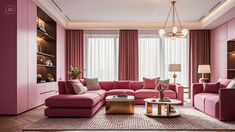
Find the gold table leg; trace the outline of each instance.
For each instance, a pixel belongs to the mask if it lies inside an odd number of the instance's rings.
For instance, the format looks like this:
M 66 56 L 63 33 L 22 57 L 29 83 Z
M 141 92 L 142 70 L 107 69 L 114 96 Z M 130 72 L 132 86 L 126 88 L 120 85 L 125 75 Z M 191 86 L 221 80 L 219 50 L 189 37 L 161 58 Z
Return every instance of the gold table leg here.
M 158 115 L 161 115 L 162 109 L 161 107 L 163 106 L 160 104 L 156 105 L 158 106 Z
M 169 116 L 171 111 L 171 109 L 170 111 L 171 107 L 170 104 L 167 104 L 167 116 Z
M 146 103 L 145 105 L 146 109 L 146 113 L 152 113 L 152 104 L 147 102 Z

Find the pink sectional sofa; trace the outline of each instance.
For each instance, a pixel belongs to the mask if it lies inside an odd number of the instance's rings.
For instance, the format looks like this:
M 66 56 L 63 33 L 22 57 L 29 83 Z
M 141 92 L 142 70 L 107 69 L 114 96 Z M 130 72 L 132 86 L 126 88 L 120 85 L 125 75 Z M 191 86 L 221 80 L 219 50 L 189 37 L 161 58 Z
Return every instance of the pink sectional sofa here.
M 100 107 L 104 105 L 105 101 L 105 97 L 110 95 L 125 94 L 131 95 L 135 96 L 135 104 L 139 104 L 140 105 L 144 104 L 144 100 L 145 98 L 149 98 L 158 97 L 158 93 L 156 90 L 152 89 L 143 89 L 143 82 L 139 81 L 130 81 L 130 89 L 114 89 L 114 82 L 112 81 L 103 81 L 99 82 L 101 89 L 102 90 L 97 90 L 89 91 L 85 93 L 80 95 L 76 95 L 73 90 L 72 85 L 72 83 L 76 83 L 80 80 L 71 80 L 67 81 L 59 81 L 58 85 L 59 87 L 59 95 L 54 96 L 46 99 L 45 104 L 47 107 L 44 112 L 45 116 L 52 117 L 90 117 L 96 113 L 99 109 Z M 183 105 L 183 98 L 184 100 L 183 93 L 183 86 L 179 85 L 170 84 L 169 89 L 164 92 L 165 97 L 168 97 L 181 100 Z M 80 82 L 84 84 L 83 80 Z
M 235 120 L 235 89 L 229 89 L 225 87 L 229 84 L 229 82 L 232 80 L 228 79 L 219 79 L 220 84 L 220 88 L 218 93 L 207 93 L 203 92 L 203 88 L 204 90 L 203 84 L 197 83 L 192 85 L 192 105 L 197 109 L 211 116 L 220 120 L 228 121 L 229 120 Z

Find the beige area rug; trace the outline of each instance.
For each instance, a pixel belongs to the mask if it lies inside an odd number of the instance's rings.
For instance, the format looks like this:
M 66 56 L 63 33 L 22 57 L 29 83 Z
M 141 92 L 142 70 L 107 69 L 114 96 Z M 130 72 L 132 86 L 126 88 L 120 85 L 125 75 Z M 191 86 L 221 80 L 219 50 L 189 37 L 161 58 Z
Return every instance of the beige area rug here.
M 131 115 L 105 115 L 105 107 L 103 107 L 91 118 L 44 118 L 23 128 L 23 130 L 31 130 L 36 131 L 45 130 L 49 131 L 50 130 L 200 130 L 198 131 L 207 130 L 235 130 L 235 122 L 222 122 L 196 110 L 190 106 L 174 106 L 181 112 L 181 116 L 174 118 L 153 118 L 145 116 L 142 112 L 145 110 L 144 106 L 138 106 L 138 104 L 135 108 L 135 114 Z

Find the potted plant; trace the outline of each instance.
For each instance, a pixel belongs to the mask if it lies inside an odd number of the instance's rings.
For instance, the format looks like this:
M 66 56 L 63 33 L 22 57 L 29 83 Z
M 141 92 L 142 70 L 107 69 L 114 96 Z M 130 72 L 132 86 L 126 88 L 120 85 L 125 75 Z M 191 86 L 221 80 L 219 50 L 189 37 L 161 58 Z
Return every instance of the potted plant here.
M 73 66 L 71 64 L 68 71 L 68 75 L 73 79 L 77 79 L 84 70 Z
M 156 88 L 159 92 L 159 99 L 162 101 L 164 98 L 164 93 L 163 93 L 165 90 L 167 86 L 167 85 L 160 81 L 157 81 L 159 82 L 155 82 L 157 83 Z
M 46 81 L 49 82 L 53 82 L 54 80 L 53 75 L 50 73 L 49 72 L 46 76 Z

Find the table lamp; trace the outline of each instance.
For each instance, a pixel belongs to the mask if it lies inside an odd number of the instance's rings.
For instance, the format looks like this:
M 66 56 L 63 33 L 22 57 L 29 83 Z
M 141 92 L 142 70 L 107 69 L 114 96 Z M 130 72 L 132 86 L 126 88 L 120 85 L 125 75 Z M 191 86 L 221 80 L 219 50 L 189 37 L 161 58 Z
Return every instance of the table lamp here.
M 202 73 L 202 76 L 199 80 L 200 83 L 209 82 L 209 79 L 207 78 L 205 78 L 205 74 L 207 73 L 211 73 L 210 65 L 199 65 L 198 68 L 198 73 Z
M 169 64 L 169 70 L 167 71 L 175 73 L 173 74 L 174 84 L 176 83 L 176 79 L 177 77 L 176 72 L 181 72 L 181 64 Z

